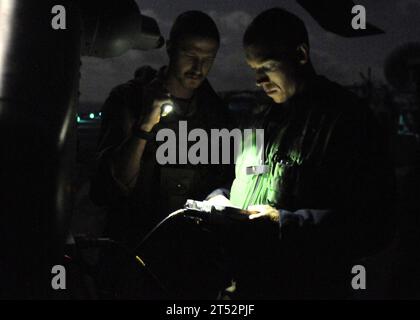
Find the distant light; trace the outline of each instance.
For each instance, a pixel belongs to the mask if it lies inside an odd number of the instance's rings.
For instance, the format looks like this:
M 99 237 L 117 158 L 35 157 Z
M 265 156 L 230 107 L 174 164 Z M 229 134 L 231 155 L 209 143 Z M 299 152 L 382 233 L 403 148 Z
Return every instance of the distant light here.
M 77 116 L 77 122 L 80 123 L 81 121 L 81 120 L 80 116 Z
M 89 116 L 90 119 L 94 119 L 95 117 L 94 113 L 90 113 Z
M 99 112 L 99 116 L 103 115 L 101 114 L 103 113 Z

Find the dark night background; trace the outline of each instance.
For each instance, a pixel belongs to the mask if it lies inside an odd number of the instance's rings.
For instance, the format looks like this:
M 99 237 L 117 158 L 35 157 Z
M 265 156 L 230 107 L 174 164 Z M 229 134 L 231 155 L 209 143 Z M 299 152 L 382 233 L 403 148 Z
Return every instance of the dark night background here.
M 40 299 L 44 298 L 87 299 L 108 298 L 95 287 L 100 281 L 100 247 L 111 247 L 132 260 L 131 252 L 112 239 L 102 238 L 107 216 L 106 208 L 97 206 L 89 199 L 90 182 L 98 164 L 97 145 L 101 121 L 100 108 L 113 88 L 132 79 L 137 68 L 147 65 L 157 68 L 168 63 L 165 47 L 147 51 L 129 50 L 119 57 L 121 43 L 133 45 L 131 39 L 139 41 L 137 26 L 129 18 L 134 16 L 138 23 L 140 18 L 131 1 L 136 1 L 142 14 L 155 19 L 165 40 L 176 17 L 187 10 L 203 10 L 214 19 L 220 30 L 221 46 L 208 79 L 224 101 L 235 120 L 252 117 L 266 104 L 255 86 L 255 75 L 246 64 L 242 46 L 242 35 L 252 19 L 264 10 L 274 7 L 282 7 L 302 18 L 308 28 L 312 61 L 317 73 L 343 85 L 357 94 L 373 111 L 385 129 L 394 163 L 397 194 L 393 218 L 397 231 L 390 244 L 383 250 L 354 263 L 366 266 L 369 290 L 354 290 L 348 298 L 363 299 L 420 299 L 420 214 L 420 0 L 352 0 L 356 4 L 365 6 L 367 22 L 385 32 L 371 36 L 343 37 L 320 26 L 332 17 L 334 28 L 348 28 L 352 33 L 359 32 L 350 28 L 351 19 L 340 17 L 348 11 L 342 7 L 352 1 L 304 0 L 130 0 L 126 2 L 129 11 L 119 11 L 121 0 L 61 0 L 66 7 L 68 24 L 77 27 L 58 29 L 51 22 L 51 9 L 60 1 L 0 0 L 0 143 L 2 151 L 0 155 L 1 210 L 0 239 L 0 298 Z M 50 266 L 60 263 L 69 266 L 69 291 L 52 293 Z M 320 3 L 332 5 L 318 22 L 310 15 L 320 8 Z M 117 22 L 127 22 L 131 29 L 122 28 Z M 310 13 L 299 4 L 313 7 Z M 119 27 L 131 36 L 117 33 Z M 99 56 L 114 56 L 102 60 Z M 103 38 L 99 35 L 110 31 Z M 404 51 L 400 48 L 410 44 Z
M 318 72 L 344 85 L 352 85 L 361 81 L 360 71 L 365 75 L 370 66 L 372 70 L 372 79 L 377 83 L 386 83 L 383 70 L 384 61 L 390 52 L 404 43 L 418 41 L 420 26 L 420 0 L 361 0 L 354 3 L 365 6 L 368 22 L 384 30 L 386 34 L 357 38 L 346 38 L 324 30 L 295 0 L 263 0 L 259 1 L 249 0 L 178 0 L 174 1 L 160 0 L 136 0 L 141 12 L 156 19 L 165 39 L 174 20 L 180 13 L 189 10 L 201 10 L 211 15 L 218 25 L 222 39 L 221 47 L 209 77 L 210 81 L 217 91 L 255 89 L 252 71 L 246 66 L 241 43 L 242 36 L 245 28 L 256 15 L 265 9 L 276 6 L 284 7 L 302 18 L 306 24 L 309 32 L 312 58 L 315 67 Z M 161 66 L 167 62 L 165 48 L 144 52 L 131 50 L 117 58 L 106 59 L 82 57 L 80 96 L 80 111 L 95 111 L 106 98 L 113 87 L 132 78 L 135 69 L 142 65 Z
M 165 39 L 175 18 L 181 13 L 188 10 L 201 10 L 211 15 L 218 25 L 222 40 L 219 52 L 209 77 L 214 88 L 226 98 L 225 93 L 232 91 L 255 90 L 254 75 L 246 64 L 241 43 L 244 30 L 256 15 L 266 9 L 277 6 L 282 7 L 296 14 L 304 20 L 309 32 L 312 61 L 317 72 L 351 89 L 367 100 L 370 106 L 385 122 L 394 136 L 393 149 L 398 190 L 401 196 L 398 205 L 404 217 L 396 216 L 396 221 L 401 218 L 403 234 L 408 235 L 402 240 L 397 240 L 386 250 L 361 262 L 369 271 L 370 292 L 366 294 L 356 291 L 353 298 L 364 299 L 398 297 L 419 297 L 415 283 L 420 283 L 418 260 L 402 247 L 409 248 L 418 243 L 416 226 L 420 225 L 415 210 L 407 202 L 416 203 L 419 177 L 418 162 L 420 134 L 418 128 L 414 132 L 397 120 L 404 118 L 409 121 L 417 104 L 414 91 L 404 92 L 396 90 L 386 80 L 384 66 L 390 54 L 403 45 L 419 41 L 420 0 L 367 0 L 353 1 L 366 7 L 367 22 L 383 30 L 383 34 L 364 37 L 347 38 L 325 30 L 294 0 L 273 1 L 269 0 L 211 0 L 207 1 L 179 0 L 175 1 L 159 0 L 137 0 L 142 14 L 152 17 L 156 20 Z M 131 50 L 119 57 L 104 59 L 82 56 L 79 111 L 81 118 L 77 132 L 78 138 L 77 161 L 74 172 L 74 188 L 75 199 L 71 231 L 75 235 L 100 236 L 106 219 L 105 211 L 93 205 L 88 196 L 90 174 L 93 166 L 100 119 L 97 112 L 93 121 L 88 120 L 89 112 L 98 111 L 112 88 L 133 78 L 134 71 L 140 66 L 147 65 L 157 68 L 167 63 L 166 49 L 162 48 L 144 52 Z M 86 259 L 95 261 L 95 253 L 87 252 Z M 396 277 L 400 272 L 407 273 L 404 278 Z

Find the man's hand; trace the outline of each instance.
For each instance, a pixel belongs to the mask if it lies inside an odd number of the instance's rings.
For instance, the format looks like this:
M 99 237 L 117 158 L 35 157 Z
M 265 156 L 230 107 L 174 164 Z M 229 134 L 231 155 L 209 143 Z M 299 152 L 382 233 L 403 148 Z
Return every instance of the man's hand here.
M 278 223 L 280 219 L 280 211 L 268 205 L 252 205 L 247 208 L 247 210 L 253 212 L 257 212 L 252 214 L 249 217 L 250 220 L 257 219 L 267 219 L 273 222 L 274 222 Z
M 167 104 L 171 104 L 171 100 L 170 99 L 166 97 L 162 97 L 154 100 L 150 111 L 139 124 L 141 129 L 147 132 L 150 132 L 156 124 L 160 122 L 162 105 Z
M 173 104 L 169 94 L 161 91 L 160 92 L 155 89 L 148 88 L 150 89 L 145 90 L 145 95 L 147 95 L 149 99 L 149 103 L 146 103 L 146 112 L 144 116 L 139 121 L 138 125 L 141 130 L 148 132 L 152 130 L 154 126 L 160 122 L 162 106 L 165 104 Z

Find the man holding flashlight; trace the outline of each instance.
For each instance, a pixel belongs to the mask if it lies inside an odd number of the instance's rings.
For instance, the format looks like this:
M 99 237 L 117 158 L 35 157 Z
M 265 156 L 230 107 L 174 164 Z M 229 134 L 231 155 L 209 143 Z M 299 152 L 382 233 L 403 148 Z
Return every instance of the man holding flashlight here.
M 179 16 L 172 27 L 167 45 L 169 60 L 168 66 L 162 68 L 156 72 L 149 68 L 139 69 L 136 73 L 136 79 L 117 87 L 112 91 L 103 108 L 103 119 L 101 135 L 99 144 L 100 156 L 98 173 L 92 181 L 91 197 L 97 204 L 110 206 L 110 211 L 106 233 L 114 239 L 122 241 L 130 247 L 135 247 L 143 236 L 156 224 L 173 211 L 182 208 L 187 199 L 203 199 L 229 177 L 229 166 L 195 165 L 184 164 L 172 165 L 159 165 L 156 160 L 156 152 L 158 144 L 154 137 L 160 129 L 168 128 L 177 134 L 180 121 L 187 121 L 189 129 L 200 128 L 210 132 L 210 129 L 227 128 L 227 110 L 206 79 L 215 59 L 219 47 L 220 39 L 218 30 L 214 22 L 208 15 L 198 11 L 188 11 Z
M 230 201 L 236 206 L 250 211 L 249 221 L 235 229 L 226 243 L 232 243 L 231 254 L 237 266 L 232 269 L 237 282 L 237 298 L 309 298 L 316 299 L 345 297 L 345 289 L 351 288 L 351 272 L 353 259 L 372 254 L 390 240 L 392 229 L 389 223 L 393 205 L 393 176 L 383 135 L 369 108 L 361 105 L 357 97 L 340 86 L 316 74 L 310 59 L 308 34 L 304 23 L 296 16 L 280 8 L 273 8 L 262 13 L 256 17 L 246 30 L 243 40 L 247 63 L 255 72 L 257 86 L 263 89 L 273 102 L 264 119 L 254 126 L 265 129 L 264 168 L 253 174 L 246 166 L 252 162 L 247 152 L 247 159 L 238 159 L 236 166 L 236 177 L 232 185 Z M 258 164 L 260 159 L 257 153 L 253 163 Z

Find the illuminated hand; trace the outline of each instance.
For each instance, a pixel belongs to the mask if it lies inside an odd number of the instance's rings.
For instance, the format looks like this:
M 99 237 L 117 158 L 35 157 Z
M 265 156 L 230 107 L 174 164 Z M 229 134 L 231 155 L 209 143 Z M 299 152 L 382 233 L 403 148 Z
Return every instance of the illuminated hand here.
M 280 211 L 268 205 L 252 205 L 248 207 L 248 211 L 251 211 L 256 213 L 252 213 L 249 217 L 250 220 L 257 219 L 269 219 L 270 221 L 278 223 L 280 219 Z
M 147 132 L 150 132 L 156 124 L 160 122 L 162 114 L 162 106 L 168 104 L 172 105 L 173 103 L 168 92 L 163 88 L 159 85 L 155 84 L 154 85 L 150 85 L 144 88 L 143 95 L 143 106 L 145 113 L 141 116 L 137 125 L 140 126 L 140 129 Z
M 162 95 L 154 100 L 150 109 L 150 111 L 145 117 L 142 121 L 140 125 L 142 130 L 147 131 L 145 132 L 150 132 L 156 124 L 160 122 L 162 107 L 163 105 L 170 104 L 171 106 L 172 102 L 171 99 L 166 96 Z

